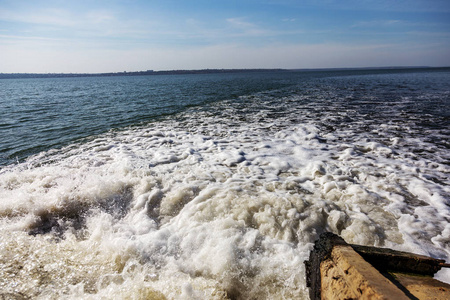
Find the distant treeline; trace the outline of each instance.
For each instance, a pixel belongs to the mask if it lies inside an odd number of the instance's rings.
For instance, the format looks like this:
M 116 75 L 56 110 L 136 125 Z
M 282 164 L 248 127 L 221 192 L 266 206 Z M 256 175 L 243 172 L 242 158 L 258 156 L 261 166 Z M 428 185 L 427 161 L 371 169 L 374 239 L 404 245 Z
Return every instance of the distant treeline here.
M 450 67 L 433 67 L 421 66 L 403 67 L 377 67 L 355 68 L 331 68 L 309 69 L 230 69 L 212 69 L 190 70 L 178 70 L 156 71 L 150 70 L 142 71 L 99 73 L 0 73 L 0 79 L 25 78 L 54 78 L 75 77 L 124 76 L 135 76 L 158 75 L 194 74 L 234 73 L 271 72 L 314 72 L 318 71 L 325 72 L 350 72 L 355 71 L 359 72 L 363 71 L 368 72 L 410 72 L 443 71 L 447 72 L 450 71 Z
M 225 73 L 238 73 L 259 72 L 288 71 L 284 69 L 203 69 L 201 70 L 179 70 L 157 71 L 150 70 L 144 71 L 121 72 L 99 73 L 0 73 L 0 79 L 23 78 L 53 78 L 76 77 L 83 77 L 114 76 L 132 76 L 155 75 L 162 75 L 185 74 L 202 74 Z

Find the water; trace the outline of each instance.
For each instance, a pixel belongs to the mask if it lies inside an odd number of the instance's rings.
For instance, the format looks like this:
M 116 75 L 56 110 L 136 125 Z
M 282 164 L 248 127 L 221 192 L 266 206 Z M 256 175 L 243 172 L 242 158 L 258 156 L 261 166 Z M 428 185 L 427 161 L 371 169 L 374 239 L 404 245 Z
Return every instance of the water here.
M 264 73 L 256 77 L 243 74 L 225 75 L 211 75 L 118 77 L 75 78 L 0 80 L 0 111 L 2 112 L 0 146 L 0 166 L 25 158 L 40 151 L 62 146 L 81 138 L 93 136 L 109 130 L 150 121 L 161 116 L 174 114 L 192 106 L 202 105 L 254 92 L 283 86 L 283 76 L 277 78 Z
M 334 231 L 350 243 L 388 247 L 450 260 L 450 168 L 449 135 L 450 71 L 390 71 L 291 72 L 127 77 L 0 80 L 1 140 L 0 199 L 0 284 L 3 295 L 41 298 L 228 299 L 308 299 L 304 263 L 316 238 L 324 231 Z M 436 277 L 450 282 L 449 271 L 440 271 Z

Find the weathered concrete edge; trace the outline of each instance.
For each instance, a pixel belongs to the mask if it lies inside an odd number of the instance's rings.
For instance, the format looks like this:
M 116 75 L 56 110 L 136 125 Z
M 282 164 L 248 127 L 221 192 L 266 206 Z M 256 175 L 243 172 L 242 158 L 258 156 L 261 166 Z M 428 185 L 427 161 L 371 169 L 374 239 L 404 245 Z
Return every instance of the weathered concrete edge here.
M 375 268 L 362 257 L 349 245 L 339 245 L 332 248 L 331 256 L 320 264 L 321 278 L 321 299 L 385 299 L 408 300 L 410 298 L 392 282 L 385 277 Z
M 432 276 L 441 269 L 445 262 L 444 260 L 436 259 L 421 255 L 393 250 L 388 248 L 380 248 L 365 246 L 349 245 L 366 260 L 379 270 L 421 274 L 421 275 Z
M 330 258 L 333 248 L 339 245 L 350 247 L 355 251 L 374 268 L 378 271 L 382 272 L 387 271 L 394 271 L 421 274 L 427 276 L 431 276 L 439 270 L 445 261 L 424 256 L 405 252 L 397 251 L 386 248 L 380 248 L 347 244 L 342 238 L 332 233 L 327 232 L 321 235 L 319 239 L 315 243 L 313 251 L 311 251 L 309 260 L 305 262 L 307 287 L 310 287 L 310 299 L 321 299 L 321 275 L 320 266 L 322 262 Z
M 308 261 L 305 261 L 306 273 L 306 280 L 307 286 L 310 290 L 310 299 L 321 299 L 321 282 L 320 265 L 322 261 L 328 259 L 334 246 L 339 245 L 348 245 L 342 238 L 330 232 L 327 232 L 320 235 L 319 239 L 315 242 L 314 249 L 311 251 L 310 256 Z

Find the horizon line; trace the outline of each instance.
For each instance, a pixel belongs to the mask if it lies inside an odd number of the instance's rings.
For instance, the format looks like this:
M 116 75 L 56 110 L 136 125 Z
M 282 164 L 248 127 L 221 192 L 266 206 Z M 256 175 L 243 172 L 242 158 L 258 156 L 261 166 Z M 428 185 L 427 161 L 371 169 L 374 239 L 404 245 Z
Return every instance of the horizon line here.
M 399 69 L 397 70 L 408 69 L 437 69 L 450 68 L 450 66 L 384 66 L 380 67 L 342 67 L 320 68 L 294 68 L 290 69 L 282 68 L 214 68 L 192 69 L 183 69 L 161 70 L 150 70 L 152 69 L 137 71 L 102 72 L 92 72 L 76 73 L 72 72 L 68 73 L 64 72 L 49 72 L 45 73 L 39 72 L 10 72 L 6 73 L 0 72 L 0 75 L 25 75 L 48 76 L 55 76 L 59 75 L 66 76 L 87 76 L 110 75 L 149 75 L 153 74 L 155 75 L 167 73 L 182 73 L 186 74 L 193 73 L 210 73 L 231 72 L 274 71 L 336 71 L 343 70 L 341 71 L 350 70 L 392 70 Z

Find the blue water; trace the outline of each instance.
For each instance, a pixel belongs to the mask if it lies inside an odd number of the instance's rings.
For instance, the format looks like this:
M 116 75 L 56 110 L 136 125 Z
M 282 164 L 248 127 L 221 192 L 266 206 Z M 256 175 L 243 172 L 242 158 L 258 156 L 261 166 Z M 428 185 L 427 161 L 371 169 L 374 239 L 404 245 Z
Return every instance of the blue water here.
M 50 79 L 16 79 L 0 81 L 0 112 L 2 116 L 0 123 L 0 165 L 23 159 L 38 152 L 67 144 L 75 140 L 95 135 L 109 130 L 151 121 L 161 116 L 172 115 L 189 107 L 205 105 L 217 101 L 236 98 L 241 95 L 282 87 L 291 79 L 287 75 L 261 73 L 263 74 L 240 74 L 180 75 L 125 77 L 58 78 Z
M 0 277 L 1 295 L 18 298 L 95 298 L 146 299 L 151 297 L 173 299 L 308 299 L 304 261 L 308 258 L 314 242 L 322 232 L 334 232 L 349 243 L 390 248 L 450 260 L 450 73 L 449 68 L 437 70 L 302 71 L 222 74 L 0 80 Z M 450 269 L 435 275 L 450 284 Z
M 76 140 L 96 135 L 112 129 L 116 129 L 152 121 L 164 116 L 173 115 L 193 106 L 206 107 L 211 103 L 224 100 L 236 100 L 240 97 L 260 92 L 279 91 L 279 102 L 285 97 L 294 93 L 308 95 L 308 101 L 322 101 L 323 93 L 333 88 L 333 96 L 324 100 L 338 103 L 344 108 L 356 108 L 359 113 L 375 114 L 392 113 L 391 108 L 396 107 L 394 118 L 411 117 L 419 114 L 418 121 L 428 125 L 447 126 L 449 114 L 449 72 L 411 72 L 391 70 L 385 71 L 289 72 L 188 75 L 139 76 L 133 77 L 46 78 L 36 79 L 6 79 L 0 81 L 0 165 L 9 164 L 45 150 L 66 145 Z M 409 102 L 402 101 L 406 97 L 414 97 Z

